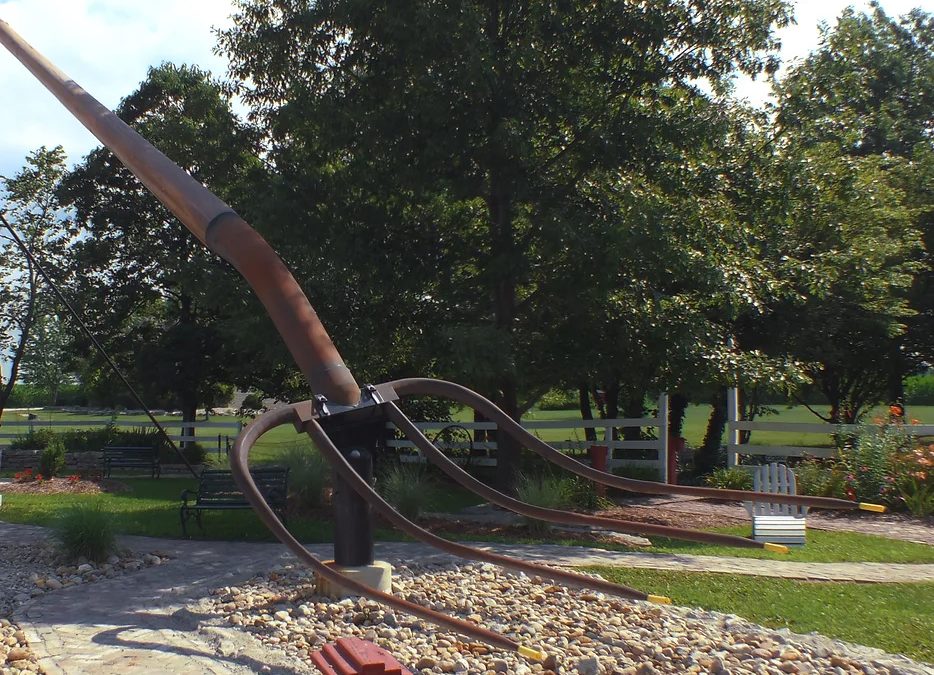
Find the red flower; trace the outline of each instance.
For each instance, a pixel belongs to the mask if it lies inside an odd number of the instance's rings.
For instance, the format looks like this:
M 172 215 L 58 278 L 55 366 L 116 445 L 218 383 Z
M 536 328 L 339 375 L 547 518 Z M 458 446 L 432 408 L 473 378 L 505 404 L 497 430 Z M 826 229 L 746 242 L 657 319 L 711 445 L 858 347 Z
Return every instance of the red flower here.
M 855 490 L 852 486 L 848 486 L 845 491 L 848 499 L 855 502 L 857 498 L 857 494 Z

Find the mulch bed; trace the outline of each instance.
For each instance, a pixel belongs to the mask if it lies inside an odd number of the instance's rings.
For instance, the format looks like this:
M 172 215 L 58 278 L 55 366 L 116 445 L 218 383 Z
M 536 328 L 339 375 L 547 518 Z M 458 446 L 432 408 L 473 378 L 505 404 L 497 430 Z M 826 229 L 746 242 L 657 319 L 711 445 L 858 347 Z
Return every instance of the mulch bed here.
M 130 490 L 129 486 L 120 481 L 110 479 L 94 480 L 83 479 L 76 481 L 57 477 L 40 481 L 12 482 L 6 482 L 0 483 L 0 493 L 11 494 L 92 494 L 126 492 Z

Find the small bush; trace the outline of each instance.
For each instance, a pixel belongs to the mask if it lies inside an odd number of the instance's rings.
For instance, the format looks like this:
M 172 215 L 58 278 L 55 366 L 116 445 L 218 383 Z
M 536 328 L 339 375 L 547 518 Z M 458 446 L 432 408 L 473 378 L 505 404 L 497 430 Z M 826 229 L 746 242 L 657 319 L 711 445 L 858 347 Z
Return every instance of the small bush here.
M 579 406 L 578 394 L 576 391 L 553 389 L 542 396 L 538 403 L 539 410 L 576 410 Z
M 59 475 L 65 466 L 65 449 L 60 438 L 53 438 L 41 453 L 39 461 L 38 473 L 42 474 L 44 477 L 49 478 Z
M 324 490 L 331 482 L 331 468 L 329 463 L 316 449 L 305 444 L 296 443 L 288 447 L 278 461 L 289 468 L 289 495 L 294 507 L 300 510 L 320 508 L 324 503 Z
M 748 471 L 734 467 L 717 469 L 706 476 L 704 480 L 707 485 L 718 489 L 751 490 L 753 486 L 753 480 L 752 476 Z
M 597 487 L 595 483 L 583 477 L 577 476 L 567 478 L 571 481 L 570 492 L 570 506 L 587 510 L 594 510 L 611 507 L 613 504 L 610 500 L 600 496 L 597 491 Z
M 201 445 L 194 442 L 190 442 L 184 447 L 180 449 L 182 455 L 191 465 L 196 465 L 205 463 L 208 454 L 206 449 Z M 159 450 L 159 455 L 160 463 L 165 464 L 181 464 L 182 462 L 177 453 L 169 446 L 162 444 Z
M 414 464 L 400 464 L 392 466 L 377 482 L 380 493 L 397 511 L 410 520 L 431 509 L 437 500 L 438 488 L 422 465 Z
M 905 402 L 909 405 L 934 405 L 934 373 L 919 375 L 908 377 L 905 382 Z
M 118 444 L 116 440 L 119 434 L 115 424 L 111 423 L 99 429 L 81 430 L 70 430 L 59 434 L 67 452 L 98 452 L 105 446 Z
M 841 467 L 845 470 L 846 490 L 847 496 L 858 501 L 882 501 L 893 506 L 898 503 L 897 478 L 895 474 L 898 457 L 910 454 L 916 445 L 916 439 L 898 421 L 880 421 L 873 427 L 862 428 L 854 438 L 847 441 L 839 454 Z
M 808 458 L 793 467 L 798 493 L 804 495 L 845 498 L 845 473 L 835 462 L 813 458 Z
M 72 561 L 83 557 L 96 562 L 101 562 L 116 551 L 116 537 L 111 514 L 103 510 L 103 504 L 99 502 L 93 505 L 87 504 L 77 504 L 66 509 L 58 518 L 53 533 L 64 555 Z
M 40 428 L 38 429 L 31 429 L 27 432 L 13 439 L 9 446 L 11 450 L 30 449 L 44 450 L 56 434 L 49 428 Z
M 517 487 L 517 498 L 521 501 L 536 506 L 553 509 L 565 510 L 573 505 L 575 486 L 573 478 L 543 474 L 538 476 L 520 475 Z M 525 521 L 530 533 L 540 535 L 547 533 L 550 529 L 549 523 L 525 516 Z

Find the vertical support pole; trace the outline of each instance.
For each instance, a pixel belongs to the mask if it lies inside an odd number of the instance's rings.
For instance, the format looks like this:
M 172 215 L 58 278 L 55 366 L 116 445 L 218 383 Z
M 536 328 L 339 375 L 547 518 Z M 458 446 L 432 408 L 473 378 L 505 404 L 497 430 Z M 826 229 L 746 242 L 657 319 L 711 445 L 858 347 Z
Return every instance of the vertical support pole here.
M 335 522 L 334 555 L 335 563 L 341 567 L 360 567 L 374 564 L 374 548 L 370 505 L 350 487 L 335 471 L 334 478 L 333 507 Z M 340 447 L 341 452 L 357 473 L 368 483 L 372 483 L 373 475 L 373 460 L 372 453 L 364 447 Z
M 739 395 L 738 388 L 734 387 L 727 388 L 727 467 L 734 467 L 739 465 L 739 454 L 737 451 L 740 440 L 740 433 L 735 424 L 740 421 L 739 406 Z
M 669 435 L 668 431 L 669 427 L 668 416 L 669 418 L 669 401 L 667 392 L 663 392 L 659 397 L 657 402 L 658 414 L 657 422 L 658 426 L 659 445 L 658 458 L 660 465 L 660 470 L 659 472 L 662 483 L 671 483 L 670 460 L 669 454 L 670 452 Z

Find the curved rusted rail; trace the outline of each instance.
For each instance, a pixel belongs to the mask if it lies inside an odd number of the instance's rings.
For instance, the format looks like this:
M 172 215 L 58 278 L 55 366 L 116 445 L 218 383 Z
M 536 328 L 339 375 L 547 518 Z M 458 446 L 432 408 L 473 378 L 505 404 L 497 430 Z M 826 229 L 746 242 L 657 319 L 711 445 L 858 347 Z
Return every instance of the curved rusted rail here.
M 438 549 L 463 558 L 487 562 L 557 582 L 589 588 L 621 597 L 663 604 L 671 602 L 667 597 L 649 594 L 596 577 L 591 577 L 522 560 L 452 542 L 430 532 L 405 518 L 383 499 L 350 465 L 315 419 L 303 420 L 296 412 L 297 407 L 310 404 L 310 401 L 287 406 L 261 415 L 237 437 L 231 456 L 231 466 L 235 480 L 265 526 L 303 562 L 333 584 L 349 588 L 354 591 L 491 645 L 516 651 L 531 658 L 539 658 L 540 654 L 535 650 L 525 647 L 506 637 L 470 623 L 370 588 L 337 572 L 308 551 L 284 526 L 262 496 L 250 474 L 248 459 L 250 449 L 261 436 L 272 428 L 290 423 L 302 428 L 340 475 L 378 514 L 407 534 Z
M 776 552 L 787 552 L 787 546 L 757 542 L 749 538 L 638 522 L 593 516 L 532 505 L 509 496 L 483 483 L 465 471 L 436 448 L 395 404 L 390 402 L 387 406 L 388 417 L 406 437 L 414 443 L 428 459 L 459 484 L 492 503 L 523 515 L 545 521 L 573 525 L 596 526 L 615 531 L 662 536 L 685 540 L 739 547 L 764 549 Z
M 592 468 L 558 451 L 526 430 L 495 404 L 476 392 L 456 383 L 428 378 L 406 378 L 385 383 L 401 396 L 432 396 L 450 399 L 475 410 L 493 422 L 515 440 L 545 459 L 573 473 L 607 486 L 641 493 L 698 496 L 718 499 L 790 504 L 831 509 L 881 511 L 885 508 L 874 504 L 855 502 L 834 498 L 766 493 L 750 491 L 675 485 L 626 478 Z

